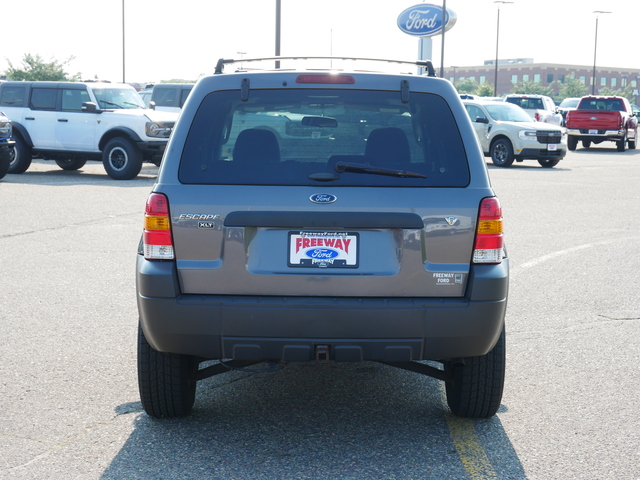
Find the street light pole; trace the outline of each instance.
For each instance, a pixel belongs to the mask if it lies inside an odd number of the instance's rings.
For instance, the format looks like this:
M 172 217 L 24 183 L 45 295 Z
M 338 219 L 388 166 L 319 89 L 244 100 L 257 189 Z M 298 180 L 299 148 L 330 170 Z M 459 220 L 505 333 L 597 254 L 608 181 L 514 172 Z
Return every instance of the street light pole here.
M 276 58 L 280 56 L 281 29 L 281 0 L 276 0 L 276 31 L 275 48 L 275 52 Z M 275 61 L 275 68 L 278 69 L 280 68 L 280 61 Z
M 446 20 L 447 10 L 446 4 L 447 4 L 446 0 L 443 0 L 442 13 L 442 33 L 441 54 L 441 58 L 440 77 L 443 78 L 444 76 L 444 62 L 445 46 L 445 42 Z
M 122 0 L 122 63 L 123 61 L 122 68 L 122 83 L 125 83 L 125 0 Z
M 599 15 L 602 14 L 613 13 L 609 11 L 593 11 L 596 15 L 595 33 L 594 50 L 594 59 L 592 79 L 592 90 L 591 94 L 595 96 L 596 74 L 596 66 L 597 52 L 598 30 L 598 25 Z
M 500 5 L 498 5 L 497 14 L 497 21 L 496 44 L 495 66 L 494 85 L 494 97 L 497 97 L 498 70 L 499 45 L 499 37 L 500 15 Z M 502 4 L 512 4 L 515 2 L 509 1 L 497 0 L 493 3 Z

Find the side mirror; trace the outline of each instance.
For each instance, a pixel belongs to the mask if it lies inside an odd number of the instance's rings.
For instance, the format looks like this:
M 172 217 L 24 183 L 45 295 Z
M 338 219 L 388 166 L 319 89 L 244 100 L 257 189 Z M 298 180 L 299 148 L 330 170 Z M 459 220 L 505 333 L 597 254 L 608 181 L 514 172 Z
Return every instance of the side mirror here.
M 83 112 L 86 112 L 95 113 L 99 111 L 97 105 L 93 102 L 83 102 L 81 108 Z
M 156 102 L 154 101 L 150 101 L 149 104 L 149 108 L 153 110 L 155 110 L 156 106 Z
M 487 118 L 483 117 L 476 117 L 475 122 L 478 123 L 488 124 L 489 122 Z

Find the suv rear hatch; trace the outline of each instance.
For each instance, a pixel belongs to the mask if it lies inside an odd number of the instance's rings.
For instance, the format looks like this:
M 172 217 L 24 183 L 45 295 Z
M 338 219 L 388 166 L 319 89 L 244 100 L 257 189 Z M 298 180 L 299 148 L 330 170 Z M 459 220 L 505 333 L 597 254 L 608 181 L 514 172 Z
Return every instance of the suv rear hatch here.
M 468 188 L 470 175 L 462 140 L 450 108 L 440 96 L 427 93 L 355 88 L 357 76 L 345 76 L 329 85 L 323 84 L 328 75 L 293 76 L 287 89 L 222 90 L 209 93 L 202 102 L 187 135 L 178 172 L 180 183 L 159 185 L 155 191 L 167 196 L 171 239 L 182 294 L 351 297 L 464 297 L 474 254 L 488 263 L 498 263 L 502 253 L 500 209 L 496 199 L 488 200 L 489 222 L 500 223 L 498 228 L 490 227 L 483 239 L 492 238 L 488 249 L 480 245 L 474 253 L 480 204 L 492 194 L 489 188 Z M 280 78 L 274 85 L 288 84 Z

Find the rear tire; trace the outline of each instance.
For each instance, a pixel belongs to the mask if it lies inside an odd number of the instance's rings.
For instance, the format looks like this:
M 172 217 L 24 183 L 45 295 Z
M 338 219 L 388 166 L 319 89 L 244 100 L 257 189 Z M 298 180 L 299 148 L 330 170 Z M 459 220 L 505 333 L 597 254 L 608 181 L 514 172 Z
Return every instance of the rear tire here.
M 626 149 L 627 143 L 627 139 L 625 134 L 625 137 L 621 140 L 616 142 L 617 151 L 620 152 L 624 152 Z
M 514 160 L 513 148 L 510 141 L 504 138 L 500 138 L 495 141 L 491 146 L 490 152 L 493 163 L 497 166 L 504 167 L 508 167 L 513 164 Z
M 141 170 L 143 162 L 142 153 L 134 143 L 127 138 L 119 137 L 115 137 L 108 141 L 103 150 L 103 163 L 105 170 L 110 177 L 116 180 L 129 180 L 135 178 Z
M 20 136 L 15 136 L 15 144 L 11 158 L 8 172 L 14 174 L 24 173 L 30 166 L 32 162 L 32 150 Z
M 551 168 L 555 166 L 559 163 L 560 159 L 539 159 L 538 162 L 541 166 L 547 168 Z
M 138 336 L 138 379 L 140 396 L 143 407 L 148 415 L 158 418 L 174 418 L 188 415 L 191 411 L 195 400 L 196 384 L 195 375 L 197 371 L 199 362 L 197 357 L 185 355 L 160 353 L 151 347 L 145 337 L 141 327 L 139 325 Z
M 77 170 L 83 167 L 86 163 L 86 159 L 68 159 L 64 160 L 55 160 L 56 164 L 64 170 L 68 171 L 72 171 Z
M 572 151 L 576 150 L 578 142 L 578 139 L 574 136 L 569 135 L 567 141 L 567 146 L 568 150 Z
M 582 144 L 583 148 L 587 149 L 590 148 L 591 144 L 591 141 L 589 140 L 582 140 Z
M 493 349 L 485 355 L 465 358 L 463 365 L 445 362 L 444 367 L 447 379 L 445 385 L 447 401 L 452 413 L 457 416 L 472 418 L 487 418 L 493 416 L 498 410 L 500 406 L 503 392 L 505 373 L 505 332 L 504 326 L 499 340 Z

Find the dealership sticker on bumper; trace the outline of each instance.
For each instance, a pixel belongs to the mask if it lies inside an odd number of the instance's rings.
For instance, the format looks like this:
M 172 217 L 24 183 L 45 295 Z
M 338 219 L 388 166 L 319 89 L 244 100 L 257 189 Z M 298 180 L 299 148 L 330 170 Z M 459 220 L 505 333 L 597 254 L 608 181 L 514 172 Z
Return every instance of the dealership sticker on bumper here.
M 288 265 L 292 267 L 335 268 L 358 268 L 358 261 L 359 237 L 357 233 L 347 232 L 325 232 L 300 231 L 296 232 L 289 232 L 289 250 Z

